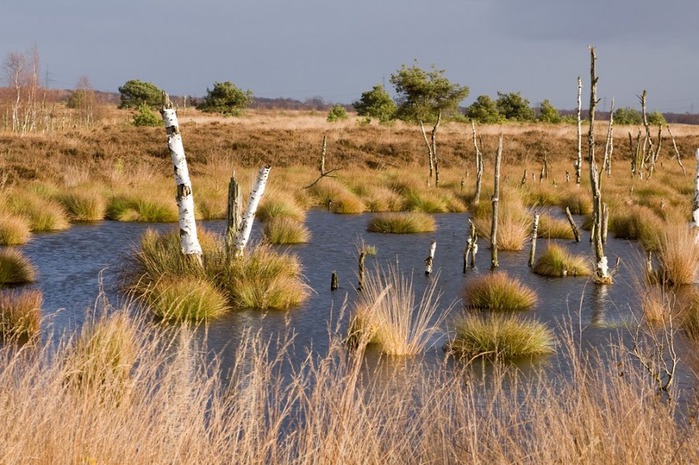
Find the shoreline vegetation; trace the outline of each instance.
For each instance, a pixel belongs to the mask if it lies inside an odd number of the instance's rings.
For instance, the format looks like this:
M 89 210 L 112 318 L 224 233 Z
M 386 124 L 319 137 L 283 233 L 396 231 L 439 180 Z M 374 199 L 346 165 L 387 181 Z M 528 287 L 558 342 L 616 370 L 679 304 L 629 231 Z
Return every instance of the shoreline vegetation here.
M 292 244 L 314 243 L 304 224 L 306 211 L 319 207 L 335 214 L 373 213 L 368 233 L 427 233 L 435 230 L 433 214 L 464 213 L 464 230 L 470 218 L 483 249 L 524 250 L 532 237 L 543 240 L 533 271 L 549 279 L 593 273 L 592 252 L 584 257 L 569 254 L 566 207 L 589 236 L 593 215 L 589 175 L 575 184 L 576 126 L 568 124 L 514 123 L 477 126 L 483 160 L 483 192 L 475 194 L 477 173 L 471 124 L 445 121 L 440 130 L 440 182 L 437 188 L 428 175 L 426 147 L 416 126 L 398 122 L 383 126 L 353 117 L 330 124 L 323 112 L 251 111 L 241 118 L 224 118 L 185 108 L 178 113 L 191 178 L 197 219 L 225 219 L 228 181 L 234 171 L 246 198 L 260 165 L 275 166 L 256 219 L 264 223 L 263 242 L 231 260 L 222 238 L 199 228 L 203 256 L 198 267 L 180 253 L 178 233 L 145 232 L 128 263 L 127 284 L 133 304 L 113 309 L 105 299 L 76 336 L 46 343 L 40 336 L 42 295 L 37 291 L 21 292 L 21 283 L 37 280 L 35 267 L 17 250 L 40 234 L 64 230 L 73 223 L 96 221 L 176 222 L 178 215 L 164 128 L 131 126 L 132 110 L 106 110 L 98 123 L 24 135 L 1 132 L 0 191 L 8 201 L 0 205 L 0 251 L 4 256 L 0 315 L 5 343 L 0 346 L 0 425 L 9 445 L 0 447 L 1 463 L 154 463 L 599 463 L 699 463 L 699 431 L 692 402 L 680 405 L 675 373 L 674 337 L 695 346 L 699 306 L 692 293 L 699 273 L 699 246 L 690 227 L 699 126 L 673 125 L 673 133 L 685 167 L 678 164 L 670 144 L 664 144 L 653 171 L 631 164 L 633 150 L 621 135 L 613 156 L 613 171 L 600 177 L 610 236 L 637 241 L 647 258 L 638 291 L 649 295 L 630 350 L 620 338 L 601 349 L 583 348 L 570 321 L 554 329 L 527 314 L 539 298 L 509 271 L 470 274 L 463 287 L 461 316 L 439 313 L 438 272 L 420 301 L 413 291 L 412 280 L 395 268 L 370 272 L 348 328 L 329 328 L 327 352 L 307 357 L 287 375 L 295 347 L 291 335 L 272 346 L 258 332 L 242 338 L 230 373 L 221 373 L 218 357 L 211 360 L 197 341 L 195 325 L 236 309 L 288 310 L 298 306 L 314 292 L 303 280 L 303 271 Z M 565 377 L 538 370 L 530 377 L 509 362 L 554 353 L 568 369 Z M 491 191 L 498 137 L 504 138 L 497 199 Z M 363 355 L 372 347 L 385 355 L 378 362 Z M 433 347 L 436 333 L 446 337 L 444 352 Z M 541 229 L 532 233 L 533 214 L 543 214 Z M 643 126 L 620 126 L 619 133 L 637 134 Z M 436 366 L 421 358 L 427 351 L 438 352 Z M 491 233 L 493 211 L 502 222 L 497 235 Z M 391 369 L 400 383 L 384 382 Z M 165 329 L 160 320 L 178 321 Z

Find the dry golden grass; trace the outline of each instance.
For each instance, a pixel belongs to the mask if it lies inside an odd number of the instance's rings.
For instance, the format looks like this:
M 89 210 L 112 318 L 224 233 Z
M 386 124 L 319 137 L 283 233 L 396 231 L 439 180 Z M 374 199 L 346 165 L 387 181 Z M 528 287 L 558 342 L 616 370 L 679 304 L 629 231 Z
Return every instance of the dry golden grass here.
M 537 258 L 533 268 L 534 273 L 544 276 L 557 278 L 562 277 L 567 277 L 590 276 L 592 273 L 592 268 L 590 260 L 582 256 L 570 254 L 565 247 L 551 242 L 545 252 Z
M 536 292 L 522 283 L 519 279 L 509 276 L 505 271 L 481 275 L 465 283 L 462 293 L 462 297 L 466 308 L 470 309 L 487 310 L 495 312 L 508 311 L 523 311 L 532 309 L 536 304 L 538 300 Z
M 23 217 L 9 213 L 0 213 L 0 245 L 10 246 L 17 245 L 21 245 L 27 243 L 31 237 L 31 229 L 29 220 Z
M 40 330 L 41 316 L 41 311 L 43 300 L 42 291 L 34 289 L 35 290 L 21 290 L 3 291 L 0 295 L 0 335 L 3 339 L 7 340 L 15 338 L 30 338 L 38 335 Z

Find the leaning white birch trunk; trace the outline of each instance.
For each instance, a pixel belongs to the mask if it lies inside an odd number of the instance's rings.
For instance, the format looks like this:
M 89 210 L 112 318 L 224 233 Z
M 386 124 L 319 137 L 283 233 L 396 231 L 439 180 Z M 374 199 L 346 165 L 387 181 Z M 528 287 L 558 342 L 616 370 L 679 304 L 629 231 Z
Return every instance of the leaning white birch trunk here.
M 193 195 L 181 134 L 179 130 L 177 117 L 167 94 L 164 94 L 164 105 L 161 113 L 166 129 L 168 146 L 174 168 L 174 176 L 177 189 L 177 202 L 179 213 L 179 223 L 181 250 L 184 255 L 193 256 L 201 260 L 202 249 L 198 240 L 195 220 Z
M 693 203 L 693 209 L 692 213 L 693 225 L 695 227 L 699 226 L 699 147 L 696 151 L 695 155 L 697 162 L 696 172 L 695 177 L 695 193 Z
M 252 229 L 254 218 L 256 211 L 265 189 L 271 167 L 265 166 L 259 170 L 257 179 L 250 196 L 243 215 L 239 231 L 236 236 L 235 245 L 235 256 L 238 257 L 242 256 L 245 247 L 249 239 Z
M 582 80 L 580 76 L 578 76 L 577 110 L 577 156 L 575 164 L 576 184 L 580 185 L 581 181 L 582 153 L 582 130 L 581 121 L 582 99 Z

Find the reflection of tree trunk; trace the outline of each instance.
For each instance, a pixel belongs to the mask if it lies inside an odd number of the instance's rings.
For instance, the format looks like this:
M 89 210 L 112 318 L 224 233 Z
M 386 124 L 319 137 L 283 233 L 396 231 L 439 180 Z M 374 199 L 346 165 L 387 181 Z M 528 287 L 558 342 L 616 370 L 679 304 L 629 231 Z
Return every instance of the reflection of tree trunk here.
M 591 316 L 591 320 L 590 322 L 593 327 L 604 327 L 608 325 L 606 317 L 607 316 L 606 307 L 608 303 L 608 290 L 607 286 L 594 286 L 593 290 Z

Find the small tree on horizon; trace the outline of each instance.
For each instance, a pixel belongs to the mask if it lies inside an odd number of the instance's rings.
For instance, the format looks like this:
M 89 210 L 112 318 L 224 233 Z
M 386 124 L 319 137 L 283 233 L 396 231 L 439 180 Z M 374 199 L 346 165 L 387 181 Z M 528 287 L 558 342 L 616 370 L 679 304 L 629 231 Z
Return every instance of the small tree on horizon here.
M 119 108 L 138 108 L 144 103 L 153 108 L 159 108 L 162 104 L 163 90 L 151 83 L 138 80 L 129 80 L 122 86 L 118 88 L 121 100 Z
M 561 122 L 561 118 L 559 112 L 551 102 L 547 98 L 539 105 L 539 113 L 538 117 L 539 121 L 547 123 L 557 123 Z
M 359 100 L 352 103 L 359 116 L 365 116 L 371 118 L 377 118 L 380 122 L 385 123 L 394 118 L 397 108 L 396 104 L 381 84 L 377 84 L 371 90 L 364 92 Z
M 465 114 L 467 118 L 482 124 L 494 124 L 502 122 L 503 118 L 498 111 L 496 104 L 488 95 L 480 95 L 466 110 Z
M 243 91 L 229 81 L 223 82 L 215 82 L 212 89 L 207 88 L 207 95 L 198 107 L 201 110 L 205 112 L 216 112 L 228 116 L 240 116 L 249 105 L 253 96 L 252 90 Z
M 418 123 L 428 150 L 429 164 L 429 176 L 435 178 L 435 186 L 439 185 L 439 168 L 437 154 L 436 133 L 443 117 L 450 117 L 458 113 L 458 104 L 468 96 L 469 88 L 452 82 L 444 76 L 445 70 L 436 69 L 433 65 L 429 71 L 424 70 L 416 64 L 409 67 L 404 64 L 390 79 L 400 97 L 396 114 L 398 118 L 407 121 Z M 425 123 L 432 124 L 431 140 L 428 140 L 425 128 Z
M 521 122 L 532 121 L 535 119 L 535 112 L 530 106 L 529 100 L 522 97 L 520 92 L 503 93 L 498 91 L 498 97 L 496 101 L 496 105 L 499 112 L 504 118 L 510 121 L 523 121 Z

